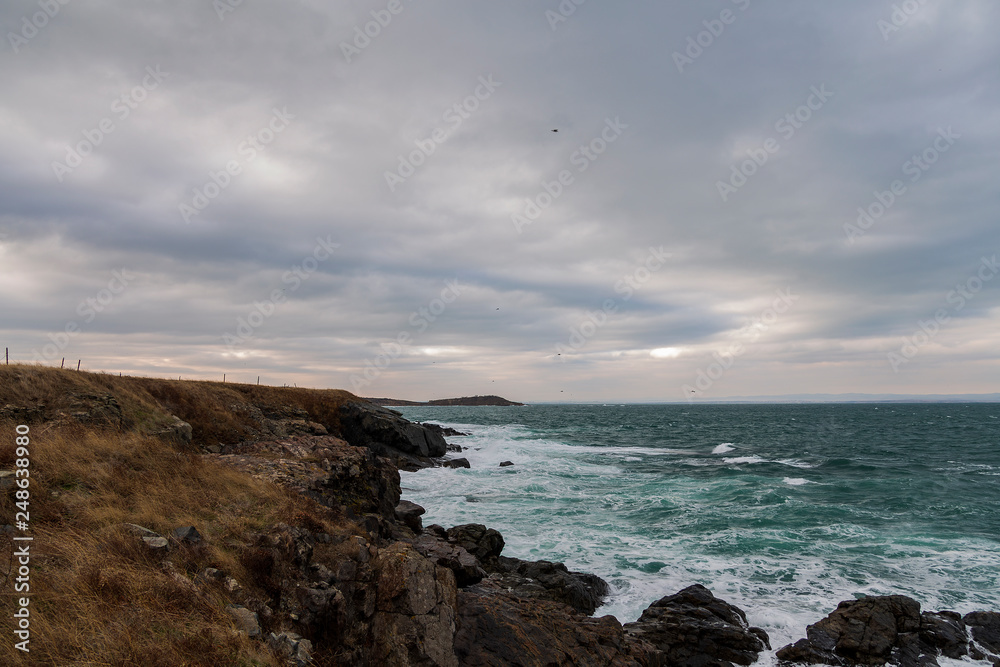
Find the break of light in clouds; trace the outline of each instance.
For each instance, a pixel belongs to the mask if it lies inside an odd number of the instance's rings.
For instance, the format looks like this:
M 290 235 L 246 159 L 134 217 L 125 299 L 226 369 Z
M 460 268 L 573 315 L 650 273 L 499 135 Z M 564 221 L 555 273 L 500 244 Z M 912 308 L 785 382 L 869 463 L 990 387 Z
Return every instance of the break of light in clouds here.
M 363 395 L 417 399 L 495 393 L 519 400 L 678 400 L 695 388 L 697 398 L 822 392 L 971 393 L 996 391 L 1000 187 L 996 183 L 1000 143 L 1000 7 L 988 0 L 808 3 L 724 0 L 709 3 L 495 2 L 297 2 L 41 3 L 18 0 L 0 8 L 5 43 L 0 62 L 0 230 L 2 342 L 17 360 L 84 359 L 84 368 L 152 375 L 342 387 Z

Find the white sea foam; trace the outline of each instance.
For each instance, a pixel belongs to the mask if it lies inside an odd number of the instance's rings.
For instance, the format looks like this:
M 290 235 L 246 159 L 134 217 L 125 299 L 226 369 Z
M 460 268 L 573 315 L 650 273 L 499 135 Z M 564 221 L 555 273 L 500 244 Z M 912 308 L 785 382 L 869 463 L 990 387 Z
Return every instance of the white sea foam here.
M 712 451 L 713 454 L 722 454 L 733 450 L 734 448 L 733 443 L 722 443 L 715 447 Z
M 796 459 L 782 459 L 775 462 L 785 465 L 798 468 L 803 468 L 807 469 L 816 467 L 816 464 L 809 463 Z
M 748 464 L 775 463 L 797 468 L 803 468 L 807 469 L 816 467 L 815 464 L 808 463 L 797 459 L 792 459 L 770 460 L 757 455 L 751 455 L 739 457 L 727 457 L 722 460 L 727 464 Z
M 728 464 L 751 464 L 764 463 L 768 461 L 757 455 L 753 455 L 749 456 L 725 458 L 722 460 Z
M 745 610 L 752 624 L 767 630 L 775 650 L 804 636 L 806 627 L 832 612 L 839 602 L 863 594 L 901 593 L 916 598 L 925 609 L 953 609 L 961 613 L 981 609 L 995 609 L 1000 555 L 994 542 L 978 539 L 938 539 L 852 524 L 849 517 L 796 532 L 747 526 L 719 514 L 717 528 L 691 530 L 693 516 L 710 511 L 722 494 L 739 488 L 741 476 L 730 473 L 714 482 L 701 466 L 745 465 L 746 478 L 771 472 L 758 464 L 779 464 L 796 468 L 816 467 L 799 459 L 770 460 L 765 456 L 715 457 L 705 455 L 708 445 L 684 453 L 654 448 L 574 445 L 540 437 L 523 426 L 448 425 L 472 435 L 448 440 L 470 448 L 461 454 L 472 462 L 471 470 L 432 469 L 402 474 L 405 497 L 426 507 L 424 522 L 449 526 L 480 522 L 500 530 L 506 542 L 505 556 L 563 561 L 572 570 L 594 572 L 609 582 L 613 591 L 596 615 L 612 614 L 622 622 L 634 621 L 651 602 L 697 582 L 708 586 L 715 594 Z M 671 477 L 635 470 L 622 462 L 678 453 L 682 456 L 655 459 L 688 472 Z M 789 538 L 808 541 L 807 554 L 788 549 Z M 778 474 L 773 479 L 797 487 L 809 480 Z M 761 655 L 758 667 L 776 665 L 773 650 Z M 971 664 L 960 661 L 941 661 L 951 667 Z M 503 459 L 515 462 L 513 467 L 498 468 Z M 783 495 L 797 497 L 809 494 L 788 490 Z M 980 474 L 996 474 L 987 465 Z M 984 582 L 970 589 L 968 581 Z

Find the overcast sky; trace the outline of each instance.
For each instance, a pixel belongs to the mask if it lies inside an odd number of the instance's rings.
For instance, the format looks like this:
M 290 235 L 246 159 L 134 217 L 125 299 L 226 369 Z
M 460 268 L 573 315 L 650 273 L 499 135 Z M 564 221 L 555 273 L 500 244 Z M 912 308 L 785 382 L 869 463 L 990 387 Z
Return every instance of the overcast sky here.
M 1000 8 L 994 0 L 621 2 L 564 0 L 486 2 L 191 0 L 139 3 L 11 0 L 0 7 L 4 41 L 0 64 L 0 338 L 15 360 L 82 363 L 85 369 L 137 374 L 347 388 L 363 395 L 416 399 L 494 393 L 518 400 L 669 400 L 820 392 L 979 393 L 999 391 L 1000 250 Z

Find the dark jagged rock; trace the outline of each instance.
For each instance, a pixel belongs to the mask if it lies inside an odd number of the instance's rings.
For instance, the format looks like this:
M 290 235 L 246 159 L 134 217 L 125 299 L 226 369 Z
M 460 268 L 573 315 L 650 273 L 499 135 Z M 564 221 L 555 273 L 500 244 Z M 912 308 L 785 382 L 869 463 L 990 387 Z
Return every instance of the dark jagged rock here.
M 125 423 L 122 409 L 116 397 L 110 394 L 69 393 L 61 404 L 56 405 L 56 419 L 62 421 L 74 421 L 84 424 L 116 427 L 120 429 Z
M 374 564 L 376 576 L 376 612 L 372 622 L 373 664 L 386 665 L 438 665 L 442 667 L 459 667 L 454 648 L 456 593 L 456 583 L 451 571 L 436 565 L 408 546 L 397 543 L 381 550 Z
M 196 527 L 192 526 L 182 526 L 174 529 L 171 534 L 172 537 L 179 542 L 185 542 L 195 544 L 202 542 L 202 537 Z
M 227 448 L 227 454 L 208 454 L 203 456 L 245 471 L 255 476 L 289 488 L 315 500 L 328 507 L 341 507 L 352 516 L 373 514 L 393 522 L 400 495 L 399 471 L 386 459 L 378 456 L 370 449 L 352 446 L 343 440 L 329 436 L 299 436 L 282 440 L 244 443 Z
M 841 602 L 836 610 L 825 618 L 807 628 L 807 637 L 777 651 L 778 658 L 785 662 L 843 665 L 857 664 L 878 665 L 886 663 L 892 656 L 894 647 L 898 646 L 897 636 L 901 634 L 919 633 L 921 623 L 920 604 L 907 596 L 894 595 L 890 596 L 878 596 Z
M 502 535 L 497 531 L 480 524 L 473 523 L 456 526 L 447 530 L 447 539 L 451 542 L 463 547 L 486 566 L 493 568 L 505 545 Z
M 461 546 L 445 541 L 434 535 L 429 535 L 422 536 L 413 542 L 414 548 L 423 555 L 439 565 L 449 569 L 455 574 L 456 584 L 460 587 L 465 587 L 480 582 L 487 574 L 480 564 L 478 559 Z
M 515 558 L 500 557 L 493 570 L 497 575 L 496 582 L 522 598 L 539 598 L 561 602 L 588 616 L 594 613 L 609 591 L 608 583 L 596 575 L 569 571 L 563 563 L 544 561 L 526 561 Z
M 467 436 L 470 434 L 462 432 L 450 427 L 445 427 L 435 423 L 430 423 L 422 422 L 421 425 L 444 436 Z
M 421 516 L 425 513 L 425 509 L 419 505 L 405 500 L 401 500 L 395 509 L 396 517 L 401 521 L 415 533 L 419 534 L 423 531 Z
M 447 444 L 442 435 L 422 425 L 409 422 L 397 412 L 366 402 L 347 402 L 339 408 L 339 416 L 342 436 L 353 445 L 367 447 L 379 454 L 392 456 L 396 452 L 415 457 L 441 457 L 447 452 Z
M 1000 654 L 1000 612 L 977 611 L 968 614 L 962 619 L 969 629 L 973 639 L 992 652 Z
M 0 408 L 0 422 L 5 421 L 15 421 L 19 424 L 33 424 L 41 422 L 46 419 L 46 406 L 43 404 L 27 406 L 19 406 L 7 403 L 4 407 Z
M 193 430 L 191 425 L 177 417 L 171 415 L 171 422 L 163 428 L 155 431 L 151 434 L 168 441 L 183 445 L 187 445 L 191 443 L 193 438 Z
M 954 658 L 960 658 L 968 654 L 968 636 L 964 622 L 959 614 L 949 611 L 942 611 L 938 612 L 922 612 L 919 636 L 922 644 L 947 657 Z
M 514 466 L 513 462 L 509 461 L 504 461 L 499 464 L 499 467 L 505 467 Z
M 444 461 L 442 465 L 449 468 L 465 468 L 467 469 L 471 467 L 471 465 L 467 458 L 463 457 Z
M 651 648 L 644 641 L 626 636 L 620 623 L 612 616 L 596 618 L 582 616 L 563 604 L 545 600 L 524 600 L 513 597 L 492 582 L 484 581 L 480 585 L 458 592 L 454 649 L 460 664 L 481 666 L 542 665 L 549 667 L 635 667 L 659 664 L 650 660 Z
M 807 637 L 779 650 L 776 655 L 783 664 L 812 664 L 816 663 L 845 666 L 890 664 L 900 667 L 937 667 L 940 655 L 956 659 L 969 656 L 977 660 L 989 659 L 1000 666 L 1000 655 L 986 655 L 970 642 L 970 635 L 987 651 L 1000 654 L 1000 614 L 992 612 L 974 612 L 963 617 L 952 611 L 921 612 L 917 601 L 902 595 L 868 597 L 858 600 L 841 602 L 837 609 L 821 621 L 807 627 Z
M 702 585 L 693 585 L 673 595 L 667 596 L 650 605 L 636 622 L 624 626 L 629 635 L 646 640 L 654 647 L 657 663 L 674 667 L 730 667 L 734 664 L 749 665 L 756 661 L 760 652 L 770 648 L 767 635 L 762 629 L 750 627 L 742 610 L 717 598 Z
M 428 533 L 433 535 L 443 540 L 447 540 L 447 531 L 441 526 L 437 524 L 431 524 L 426 526 L 424 530 Z
M 537 598 L 562 602 L 587 615 L 593 614 L 609 591 L 608 583 L 595 575 L 569 571 L 564 564 L 545 561 L 529 561 L 501 556 L 505 541 L 500 533 L 481 524 L 464 524 L 447 530 L 448 541 L 463 548 L 474 556 L 497 584 L 523 598 Z

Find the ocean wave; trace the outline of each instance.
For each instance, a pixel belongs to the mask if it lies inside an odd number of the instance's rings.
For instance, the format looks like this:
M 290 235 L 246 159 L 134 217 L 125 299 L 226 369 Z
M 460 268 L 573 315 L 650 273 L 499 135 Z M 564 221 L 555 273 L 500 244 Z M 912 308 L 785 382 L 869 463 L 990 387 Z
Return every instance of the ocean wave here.
M 803 469 L 807 469 L 816 467 L 816 465 L 796 459 L 783 459 L 777 460 L 767 459 L 757 455 L 748 455 L 750 456 L 732 457 L 727 457 L 722 460 L 727 464 L 756 464 L 767 463 L 778 464 Z
M 722 454 L 731 451 L 735 448 L 732 443 L 721 443 L 712 450 L 712 454 Z
M 796 459 L 782 459 L 775 462 L 784 465 L 799 468 L 809 469 L 810 468 L 815 468 L 817 465 L 809 463 Z
M 770 462 L 765 459 L 756 455 L 750 455 L 752 456 L 734 457 L 723 458 L 724 463 L 731 464 L 750 464 L 765 463 Z
M 793 486 L 799 486 L 811 483 L 810 480 L 803 478 L 796 478 L 786 477 L 782 480 L 785 484 Z

